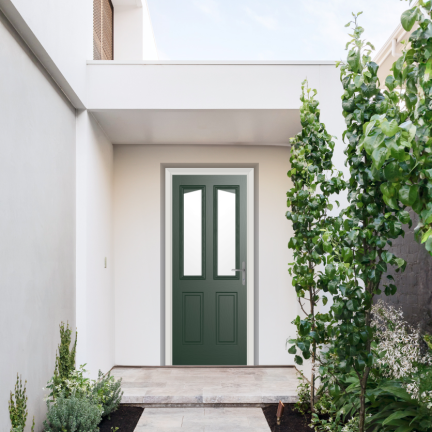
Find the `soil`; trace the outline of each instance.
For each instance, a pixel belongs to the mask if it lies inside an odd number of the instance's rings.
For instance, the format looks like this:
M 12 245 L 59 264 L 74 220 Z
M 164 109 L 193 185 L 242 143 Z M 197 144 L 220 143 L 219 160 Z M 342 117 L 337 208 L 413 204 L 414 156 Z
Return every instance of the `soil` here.
M 120 405 L 118 409 L 109 416 L 105 417 L 99 425 L 100 432 L 113 432 L 114 428 L 119 427 L 118 432 L 133 432 L 139 420 L 144 409 L 139 407 L 129 406 Z
M 274 432 L 314 432 L 309 426 L 311 420 L 310 415 L 306 416 L 306 417 L 300 414 L 296 411 L 294 411 L 294 404 L 285 404 L 285 408 L 281 420 L 281 424 L 279 427 L 277 424 L 276 414 L 278 405 L 276 404 L 272 404 L 262 409 L 265 416 L 271 431 Z

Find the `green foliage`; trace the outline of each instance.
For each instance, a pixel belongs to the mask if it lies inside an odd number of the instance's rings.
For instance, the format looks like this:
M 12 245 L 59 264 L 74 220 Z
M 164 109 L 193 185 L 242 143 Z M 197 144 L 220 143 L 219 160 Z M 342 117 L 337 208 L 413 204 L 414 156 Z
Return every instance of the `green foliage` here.
M 94 382 L 92 389 L 92 393 L 94 398 L 98 400 L 103 410 L 102 416 L 106 416 L 110 414 L 116 410 L 120 404 L 123 393 L 121 390 L 121 379 L 116 381 L 109 373 L 105 376 L 101 371 L 99 371 L 98 380 Z
M 315 432 L 342 432 L 344 425 L 341 416 L 341 414 L 334 403 L 333 399 L 327 392 L 323 391 L 319 399 L 315 405 L 315 412 L 312 414 L 310 427 L 314 429 Z
M 19 431 L 23 431 L 25 427 L 28 414 L 27 407 L 27 402 L 28 398 L 26 394 L 26 386 L 27 382 L 25 382 L 23 387 L 22 379 L 17 375 L 17 380 L 15 386 L 15 393 L 10 392 L 9 409 L 9 414 L 12 428 L 12 432 Z
M 76 397 L 86 397 L 91 393 L 92 389 L 92 384 L 89 378 L 84 377 L 88 370 L 84 369 L 85 365 L 81 365 L 79 369 L 70 371 L 68 377 L 62 380 L 60 380 L 58 376 L 54 375 L 48 383 L 47 388 L 51 389 L 50 397 L 54 400 L 58 395 L 62 393 L 66 398 L 72 395 Z
M 80 398 L 73 396 L 67 397 L 63 394 L 59 394 L 54 402 L 49 400 L 47 402 L 47 418 L 44 422 L 45 432 L 99 432 L 98 425 L 101 422 L 103 409 L 90 398 Z
M 293 224 L 294 236 L 290 239 L 288 247 L 293 250 L 294 261 L 289 269 L 301 308 L 306 316 L 302 319 L 299 315 L 293 322 L 297 327 L 297 338 L 288 341 L 292 344 L 288 351 L 292 355 L 299 351 L 299 355 L 295 355 L 296 364 L 302 364 L 304 359 L 312 359 L 311 392 L 311 409 L 313 408 L 315 381 L 315 372 L 314 367 L 317 351 L 327 340 L 325 326 L 328 316 L 319 313 L 317 307 L 320 301 L 327 302 L 327 298 L 320 295 L 319 276 L 316 267 L 326 263 L 325 252 L 331 252 L 331 245 L 323 234 L 331 224 L 340 224 L 341 220 L 337 221 L 327 215 L 334 208 L 330 202 L 330 195 L 341 191 L 345 186 L 341 173 L 334 171 L 332 163 L 333 150 L 335 145 L 320 119 L 319 103 L 315 98 L 317 92 L 308 88 L 306 80 L 302 85 L 301 105 L 300 110 L 302 130 L 291 142 L 291 169 L 287 172 L 293 183 L 293 187 L 287 193 L 287 204 L 291 211 L 287 211 L 286 216 Z
M 343 390 L 339 376 L 352 372 L 357 379 L 360 387 L 355 411 L 351 412 L 349 418 L 359 416 L 359 432 L 365 431 L 366 394 L 370 372 L 376 362 L 376 353 L 373 349 L 373 333 L 371 325 L 371 310 L 374 296 L 381 293 L 380 285 L 383 274 L 387 273 L 389 266 L 395 266 L 397 271 L 405 270 L 406 262 L 385 250 L 393 240 L 404 234 L 402 223 L 410 222 L 408 213 L 397 202 L 402 198 L 409 203 L 416 199 L 416 188 L 403 189 L 396 184 L 401 169 L 395 163 L 402 142 L 407 146 L 412 144 L 414 134 L 410 124 L 405 122 L 407 115 L 402 113 L 392 92 L 381 92 L 378 79 L 378 65 L 372 61 L 370 56 L 373 46 L 361 38 L 364 30 L 357 22 L 359 14 L 353 14 L 354 18 L 347 26 L 352 26 L 351 40 L 347 43 L 348 55 L 347 62 L 340 64 L 341 76 L 344 92 L 342 99 L 343 113 L 347 127 L 343 135 L 348 144 L 345 152 L 350 172 L 348 187 L 348 207 L 341 212 L 343 223 L 335 229 L 334 225 L 328 226 L 328 241 L 331 245 L 331 254 L 328 258 L 324 274 L 320 282 L 323 289 L 333 295 L 332 319 L 327 329 L 331 338 L 327 359 L 334 359 L 323 363 L 320 369 L 321 376 L 339 377 L 327 383 L 329 394 L 336 398 Z M 385 295 L 393 295 L 396 290 L 392 276 L 387 276 L 388 282 L 384 284 Z
M 77 340 L 77 331 L 75 337 L 75 341 L 71 349 L 72 335 L 72 330 L 62 322 L 60 325 L 60 340 L 61 340 L 56 357 L 56 364 L 53 377 L 46 387 L 51 389 L 50 397 L 54 399 L 64 390 L 69 396 L 68 389 L 69 388 L 68 381 L 73 377 L 75 382 L 80 378 L 72 376 L 76 374 L 75 367 L 75 360 Z M 82 371 L 85 372 L 81 367 Z
M 298 400 L 293 408 L 302 415 L 305 415 L 311 412 L 310 399 L 311 396 L 310 391 L 310 385 L 303 377 L 299 377 L 299 383 L 297 387 L 297 392 Z
M 387 181 L 380 186 L 387 205 L 399 212 L 401 207 L 411 207 L 419 216 L 420 222 L 416 229 L 417 240 L 424 244 L 427 251 L 432 255 L 432 139 L 431 131 L 432 109 L 432 25 L 431 16 L 432 2 L 420 0 L 416 5 L 402 14 L 401 23 L 405 30 L 410 31 L 416 23 L 418 27 L 411 35 L 401 57 L 392 66 L 392 75 L 388 76 L 385 82 L 387 89 L 383 94 L 385 98 L 383 104 L 387 107 L 382 112 L 390 123 L 384 126 L 385 119 L 379 120 L 381 131 L 386 134 L 385 130 L 392 123 L 391 131 L 395 134 L 381 142 L 382 135 L 373 131 L 376 127 L 371 128 L 365 147 L 371 150 L 374 144 L 373 152 L 377 165 L 384 164 L 384 179 Z

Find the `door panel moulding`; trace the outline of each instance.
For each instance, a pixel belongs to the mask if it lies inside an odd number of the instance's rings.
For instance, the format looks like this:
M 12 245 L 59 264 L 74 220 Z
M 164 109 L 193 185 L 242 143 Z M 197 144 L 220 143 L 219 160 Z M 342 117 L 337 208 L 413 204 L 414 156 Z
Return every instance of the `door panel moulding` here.
M 172 298 L 172 283 L 173 279 L 172 268 L 173 264 L 172 255 L 173 250 L 172 213 L 173 209 L 172 196 L 172 185 L 173 175 L 244 175 L 247 179 L 247 263 L 246 267 L 247 287 L 247 366 L 254 366 L 254 340 L 255 332 L 254 325 L 255 321 L 254 316 L 254 308 L 255 304 L 254 297 L 254 168 L 165 168 L 165 366 L 172 366 L 173 349 L 172 348 L 173 340 L 172 327 L 173 323 L 172 318 L 173 311 Z

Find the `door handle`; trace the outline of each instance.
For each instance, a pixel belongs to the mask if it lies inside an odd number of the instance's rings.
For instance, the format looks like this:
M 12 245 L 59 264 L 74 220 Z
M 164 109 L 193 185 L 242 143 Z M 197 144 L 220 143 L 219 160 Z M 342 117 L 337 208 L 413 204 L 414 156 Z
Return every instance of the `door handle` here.
M 246 273 L 246 271 L 245 262 L 242 262 L 242 268 L 240 269 L 232 269 L 232 271 L 237 272 L 242 272 L 242 285 L 245 285 Z

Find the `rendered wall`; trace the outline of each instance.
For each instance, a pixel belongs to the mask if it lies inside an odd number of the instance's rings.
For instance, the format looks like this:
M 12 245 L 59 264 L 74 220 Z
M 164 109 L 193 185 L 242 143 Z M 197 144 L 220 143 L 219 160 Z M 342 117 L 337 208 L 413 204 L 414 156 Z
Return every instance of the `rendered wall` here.
M 285 340 L 296 333 L 291 322 L 298 312 L 295 292 L 291 288 L 287 265 L 291 258 L 287 245 L 292 232 L 290 226 L 285 217 L 286 207 L 285 193 L 291 185 L 286 173 L 289 168 L 289 147 L 253 146 L 178 146 L 162 145 L 157 146 L 119 145 L 114 147 L 114 223 L 116 330 L 115 363 L 119 365 L 161 365 L 164 361 L 163 252 L 163 225 L 161 164 L 212 164 L 216 166 L 225 164 L 257 164 L 258 186 L 256 249 L 258 247 L 258 278 L 256 282 L 259 290 L 256 299 L 257 347 L 256 364 L 293 364 L 292 356 L 288 355 L 285 348 Z
M 25 47 L 0 12 L 0 60 L 1 68 L 0 91 L 0 229 L 0 350 L 1 356 L 0 379 L 0 430 L 9 430 L 8 400 L 10 391 L 14 389 L 16 374 L 20 373 L 27 382 L 29 424 L 34 414 L 38 432 L 45 416 L 44 387 L 53 374 L 57 346 L 59 342 L 59 325 L 62 320 L 75 326 L 75 111 Z
M 377 301 L 380 297 L 387 303 L 397 308 L 402 308 L 406 320 L 416 328 L 419 324 L 423 332 L 432 333 L 432 258 L 425 249 L 424 245 L 420 245 L 414 238 L 414 229 L 417 225 L 419 221 L 418 217 L 411 209 L 410 213 L 413 224 L 409 229 L 408 225 L 404 225 L 405 237 L 400 237 L 393 241 L 393 246 L 388 249 L 397 256 L 403 258 L 408 262 L 404 273 L 396 273 L 393 268 L 390 273 L 395 279 L 394 283 L 397 287 L 397 291 L 395 295 L 386 297 L 384 293 L 374 300 Z M 384 277 L 383 281 L 388 281 Z
M 72 2 L 64 0 L 40 0 L 36 1 L 20 0 L 0 0 L 0 6 L 7 15 L 13 16 L 16 24 L 20 26 L 19 31 L 29 38 L 28 43 L 34 38 L 42 45 L 47 57 L 43 57 L 43 61 L 48 63 L 48 59 L 53 62 L 81 100 L 85 100 L 86 78 L 86 60 L 93 58 L 93 2 L 89 0 L 76 0 Z M 15 17 L 15 10 L 22 19 L 23 23 Z M 26 29 L 30 29 L 31 35 Z
M 76 253 L 77 295 L 76 299 L 77 327 L 79 334 L 77 352 L 77 364 L 87 364 L 86 368 L 92 378 L 96 378 L 99 368 L 105 373 L 114 365 L 114 305 L 112 231 L 112 190 L 113 168 L 113 148 L 94 118 L 86 111 L 81 111 L 77 118 L 77 238 Z

